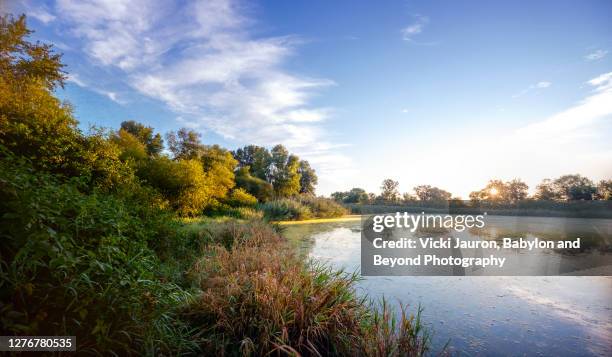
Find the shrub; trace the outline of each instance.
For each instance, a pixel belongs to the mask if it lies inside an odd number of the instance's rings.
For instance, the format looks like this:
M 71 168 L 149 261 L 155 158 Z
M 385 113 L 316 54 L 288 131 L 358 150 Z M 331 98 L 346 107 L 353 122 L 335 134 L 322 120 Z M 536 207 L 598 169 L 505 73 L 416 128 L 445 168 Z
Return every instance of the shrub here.
M 299 197 L 299 201 L 310 209 L 315 217 L 320 218 L 330 218 L 339 217 L 347 214 L 347 210 L 341 205 L 333 200 L 327 198 L 304 195 Z
M 133 188 L 121 196 L 96 193 L 82 194 L 74 182 L 62 182 L 50 174 L 36 173 L 28 163 L 10 158 L 0 159 L 0 254 L 2 260 L 0 282 L 2 287 L 0 316 L 5 334 L 28 335 L 77 335 L 79 352 L 127 354 L 144 352 L 155 354 L 189 348 L 188 329 L 173 316 L 176 308 L 190 299 L 191 294 L 175 283 L 168 281 L 167 270 L 171 268 L 157 252 L 165 251 L 168 246 L 176 248 L 183 243 L 168 215 L 160 208 L 150 192 Z M 137 202 L 135 195 L 147 200 Z
M 309 207 L 305 206 L 296 200 L 290 199 L 277 199 L 279 200 L 270 201 L 259 205 L 258 208 L 263 211 L 264 217 L 270 220 L 303 220 L 312 218 L 313 216 L 312 212 Z
M 286 354 L 291 355 L 410 356 L 421 355 L 427 350 L 427 337 L 420 324 L 420 315 L 409 317 L 403 308 L 398 322 L 384 300 L 379 312 L 371 312 L 372 305 L 365 299 L 356 297 L 354 286 L 357 276 L 333 271 L 329 268 L 312 264 L 306 265 L 283 246 L 283 240 L 270 226 L 257 222 L 238 224 L 234 222 L 210 227 L 208 231 L 220 245 L 213 246 L 210 253 L 195 264 L 192 273 L 204 293 L 193 301 L 184 313 L 185 319 L 198 332 L 201 348 L 213 355 L 255 355 Z
M 247 191 L 241 188 L 235 188 L 231 193 L 228 202 L 232 207 L 254 207 L 257 203 L 257 198 L 248 193 Z

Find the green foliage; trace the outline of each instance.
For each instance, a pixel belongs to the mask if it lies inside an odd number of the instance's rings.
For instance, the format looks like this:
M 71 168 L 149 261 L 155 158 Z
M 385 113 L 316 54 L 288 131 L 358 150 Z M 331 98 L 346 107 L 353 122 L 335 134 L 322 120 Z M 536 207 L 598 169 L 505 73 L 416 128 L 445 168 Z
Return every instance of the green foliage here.
M 153 128 L 131 120 L 122 122 L 120 131 L 124 131 L 134 136 L 141 144 L 145 146 L 146 151 L 148 155 L 155 156 L 160 154 L 163 149 L 163 141 L 160 134 L 153 134 Z
M 313 213 L 309 208 L 298 201 L 293 199 L 285 198 L 283 199 L 279 199 L 263 203 L 258 205 L 258 209 L 262 211 L 264 215 L 264 217 L 270 220 L 303 220 L 313 218 Z
M 340 217 L 347 214 L 348 212 L 343 206 L 332 200 L 327 198 L 322 197 L 318 197 L 307 195 L 303 195 L 299 197 L 300 204 L 307 206 L 316 218 L 331 218 Z
M 267 181 L 270 179 L 270 172 L 272 161 L 272 157 L 270 153 L 266 148 L 254 145 L 250 145 L 237 149 L 233 154 L 238 163 L 238 168 L 247 168 L 251 175 L 262 180 Z
M 313 218 L 328 218 L 339 217 L 346 214 L 347 210 L 342 206 L 336 202 L 330 199 L 321 197 L 316 197 L 308 195 L 304 195 L 291 198 L 284 198 L 271 201 L 258 205 L 258 209 L 262 211 L 265 217 L 270 220 L 303 220 Z
M 241 188 L 235 188 L 230 194 L 228 199 L 228 203 L 233 207 L 254 207 L 257 203 L 257 198 L 256 198 L 250 194 L 245 190 Z
M 235 176 L 236 186 L 243 189 L 250 194 L 257 198 L 261 202 L 266 202 L 272 198 L 274 193 L 272 185 L 264 180 L 257 177 L 252 176 L 249 171 L 249 167 L 243 167 L 236 170 Z
M 315 195 L 315 187 L 318 182 L 318 178 L 314 169 L 310 165 L 308 161 L 304 160 L 299 161 L 298 173 L 300 176 L 300 188 L 299 192 L 302 194 Z
M 211 185 L 200 161 L 195 159 L 187 160 L 174 161 L 162 156 L 163 157 L 149 159 L 145 165 L 139 170 L 139 175 L 148 184 L 156 189 L 169 201 L 170 205 L 179 215 L 186 216 L 194 216 L 202 214 L 203 210 L 217 203 L 213 195 L 214 188 Z
M 353 188 L 349 191 L 343 192 L 335 192 L 330 195 L 335 201 L 345 203 L 367 203 L 369 199 L 368 195 L 364 189 L 360 188 Z
M 266 201 L 272 198 L 267 186 L 262 183 L 268 182 L 273 189 L 273 196 L 277 198 L 284 198 L 304 194 L 314 195 L 318 179 L 315 171 L 306 160 L 301 160 L 295 155 L 289 154 L 288 150 L 282 145 L 277 145 L 270 151 L 263 147 L 251 145 L 236 150 L 233 154 L 238 164 L 236 181 L 238 186 L 243 188 L 255 196 L 261 201 Z
M 24 16 L 16 20 L 8 16 L 1 16 L 0 21 L 0 144 L 16 155 L 27 158 L 34 164 L 37 169 L 70 177 L 81 177 L 88 181 L 89 185 L 108 189 L 132 180 L 131 170 L 119 158 L 119 150 L 105 139 L 105 135 L 98 132 L 89 137 L 84 136 L 77 128 L 77 122 L 72 115 L 71 107 L 54 97 L 53 90 L 58 86 L 62 86 L 65 76 L 59 55 L 53 53 L 51 45 L 27 42 L 27 37 L 30 33 L 26 26 Z
M 134 187 L 118 195 L 100 194 L 96 192 L 87 195 L 80 192 L 77 183 L 63 183 L 52 175 L 36 172 L 28 162 L 10 157 L 0 160 L 0 252 L 2 259 L 0 280 L 2 288 L 0 316 L 5 334 L 34 335 L 76 335 L 82 351 L 124 354 L 147 350 L 152 354 L 189 348 L 188 330 L 172 315 L 177 308 L 189 300 L 191 294 L 174 283 L 167 283 L 162 261 L 156 253 L 171 245 L 175 247 L 185 240 L 178 236 L 169 215 L 159 208 L 159 201 L 149 192 Z
M 237 163 L 233 157 L 231 152 L 216 145 L 204 146 L 201 149 L 200 160 L 207 179 L 207 183 L 211 188 L 211 197 L 217 201 L 222 200 L 235 185 L 235 177 L 234 173 Z
M 271 151 L 273 167 L 271 173 L 271 181 L 274 187 L 275 195 L 278 197 L 290 197 L 299 194 L 300 190 L 300 181 L 301 177 L 299 171 L 300 164 L 298 156 L 290 155 L 285 147 L 281 145 L 276 145 Z

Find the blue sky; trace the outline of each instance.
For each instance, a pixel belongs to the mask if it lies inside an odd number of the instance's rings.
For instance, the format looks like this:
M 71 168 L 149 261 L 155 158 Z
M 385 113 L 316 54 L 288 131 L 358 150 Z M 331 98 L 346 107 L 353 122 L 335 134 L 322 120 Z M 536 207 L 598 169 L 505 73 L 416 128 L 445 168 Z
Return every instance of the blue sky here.
M 612 177 L 612 4 L 608 1 L 327 1 L 241 1 L 225 0 L 165 2 L 104 0 L 60 0 L 56 1 L 32 1 L 13 5 L 11 11 L 28 13 L 36 39 L 57 44 L 71 73 L 67 87 L 57 94 L 71 102 L 82 125 L 117 127 L 122 120 L 133 119 L 152 126 L 162 133 L 185 126 L 201 131 L 205 143 L 218 143 L 232 149 L 249 143 L 270 146 L 280 142 L 311 162 L 320 175 L 319 195 L 358 186 L 377 193 L 381 181 L 388 177 L 398 180 L 403 193 L 420 184 L 434 184 L 464 198 L 492 178 L 525 180 L 532 188 L 544 178 L 579 172 L 596 180 Z

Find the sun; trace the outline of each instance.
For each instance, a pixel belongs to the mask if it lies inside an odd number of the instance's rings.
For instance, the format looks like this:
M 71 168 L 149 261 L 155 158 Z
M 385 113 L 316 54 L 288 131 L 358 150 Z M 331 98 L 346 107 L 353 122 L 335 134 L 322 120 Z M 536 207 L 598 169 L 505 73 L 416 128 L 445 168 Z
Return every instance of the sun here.
M 499 192 L 496 188 L 495 189 L 494 187 L 490 189 L 489 192 L 491 196 L 497 196 Z

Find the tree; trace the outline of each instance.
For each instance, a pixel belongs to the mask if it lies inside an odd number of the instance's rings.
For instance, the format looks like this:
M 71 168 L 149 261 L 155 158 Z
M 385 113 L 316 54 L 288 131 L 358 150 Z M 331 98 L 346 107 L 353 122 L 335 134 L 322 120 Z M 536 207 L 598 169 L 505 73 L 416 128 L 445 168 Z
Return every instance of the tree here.
M 163 140 L 160 134 L 158 133 L 154 135 L 153 132 L 153 128 L 149 127 L 137 122 L 131 120 L 129 121 L 123 121 L 121 124 L 121 129 L 131 134 L 141 142 L 146 148 L 148 155 L 156 156 L 160 154 L 163 149 Z
M 225 198 L 229 190 L 235 186 L 235 177 L 234 172 L 237 162 L 229 151 L 217 145 L 210 146 L 202 146 L 200 149 L 200 162 L 201 160 L 203 170 L 207 178 L 208 183 L 211 187 L 211 191 L 210 193 L 213 199 L 217 200 L 221 200 Z
M 294 155 L 290 155 L 287 150 L 283 145 L 276 145 L 271 151 L 272 159 L 271 182 L 274 188 L 275 194 L 279 197 L 287 197 L 297 195 L 300 190 L 300 182 L 301 176 L 299 172 L 299 158 Z
M 451 193 L 439 188 L 428 185 L 415 186 L 413 190 L 420 201 L 445 201 L 450 199 L 452 195 Z
M 365 190 L 361 188 L 352 188 L 348 193 L 346 199 L 343 201 L 346 203 L 364 203 L 368 201 L 368 196 Z
M 538 200 L 555 200 L 560 198 L 557 192 L 556 192 L 550 179 L 544 179 L 540 184 L 536 186 L 536 192 L 534 196 Z
M 175 159 L 194 159 L 199 157 L 203 148 L 203 146 L 200 139 L 201 135 L 193 130 L 189 130 L 185 128 L 181 128 L 176 132 L 172 131 L 166 134 L 166 139 L 168 143 L 169 150 L 172 152 Z
M 334 192 L 330 195 L 332 199 L 338 202 L 344 202 L 348 194 L 348 192 L 345 192 L 337 191 L 335 192 Z
M 602 180 L 598 183 L 597 188 L 597 198 L 601 200 L 612 200 L 612 180 Z
M 510 202 L 514 203 L 526 199 L 528 192 L 528 185 L 519 179 L 514 179 L 511 181 L 504 182 L 500 180 L 490 180 L 488 184 L 481 190 L 470 193 L 470 200 L 480 200 L 504 202 Z
M 508 187 L 503 181 L 499 180 L 490 180 L 484 188 L 479 191 L 471 192 L 470 197 L 471 199 L 491 201 L 506 201 L 508 196 Z
M 249 167 L 249 170 L 252 175 L 266 181 L 271 181 L 270 173 L 272 162 L 272 157 L 270 153 L 266 148 L 254 145 L 248 145 L 233 152 L 234 157 L 238 162 L 238 168 Z
M 517 202 L 523 200 L 527 198 L 529 186 L 524 182 L 519 179 L 514 179 L 506 183 L 507 191 L 507 199 L 511 202 Z
M 400 183 L 391 179 L 386 179 L 382 181 L 381 190 L 381 198 L 386 202 L 395 202 L 399 200 L 399 193 L 398 188 Z
M 79 177 L 86 180 L 90 185 L 106 189 L 111 189 L 120 184 L 127 182 L 133 178 L 133 172 L 128 165 L 120 160 L 119 156 L 121 152 L 114 144 L 108 141 L 108 135 L 99 131 L 88 137 L 82 134 L 77 126 L 78 122 L 73 116 L 71 106 L 55 97 L 53 91 L 58 87 L 63 87 L 66 78 L 60 54 L 55 54 L 51 45 L 28 42 L 27 37 L 32 33 L 26 27 L 25 15 L 15 19 L 11 15 L 0 16 L 0 145 L 16 156 L 24 157 L 30 160 L 36 169 L 68 177 Z M 0 156 L 5 156 L 4 152 L 0 151 Z
M 123 129 L 121 129 L 115 133 L 111 134 L 111 141 L 117 145 L 121 149 L 120 159 L 124 161 L 130 161 L 136 163 L 146 159 L 148 155 L 146 147 L 140 140 L 130 133 Z
M 565 175 L 558 178 L 552 182 L 553 189 L 559 198 L 565 200 L 592 200 L 597 190 L 592 181 L 587 178 L 577 174 L 573 175 Z
M 368 195 L 364 189 L 360 188 L 353 188 L 349 191 L 343 192 L 335 192 L 331 194 L 332 199 L 338 202 L 347 203 L 364 203 L 368 202 Z
M 308 161 L 304 160 L 299 161 L 298 173 L 300 176 L 300 193 L 304 194 L 315 195 L 315 187 L 318 182 L 318 178 L 314 169 L 310 165 Z

